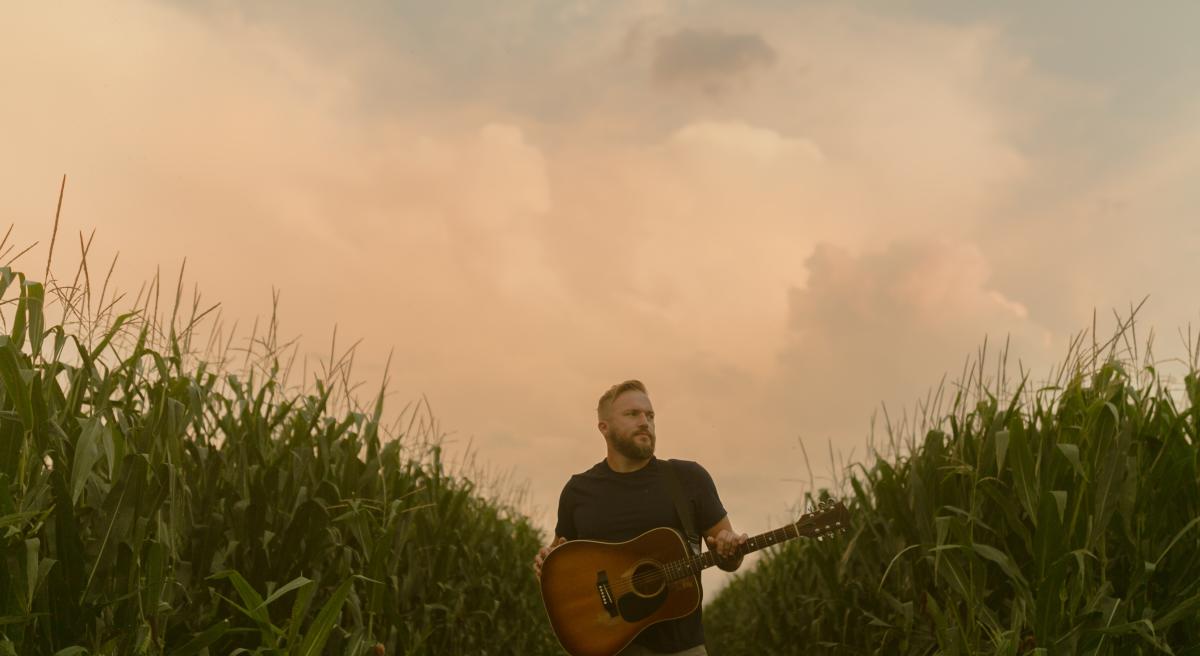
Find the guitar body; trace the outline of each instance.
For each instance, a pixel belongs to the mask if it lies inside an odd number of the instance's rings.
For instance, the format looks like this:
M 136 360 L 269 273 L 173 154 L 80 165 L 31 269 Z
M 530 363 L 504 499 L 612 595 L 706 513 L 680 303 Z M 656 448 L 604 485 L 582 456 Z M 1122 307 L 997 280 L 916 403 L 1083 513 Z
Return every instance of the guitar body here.
M 690 574 L 669 582 L 663 568 L 667 564 L 690 556 L 686 543 L 673 529 L 663 527 L 653 529 L 629 541 L 616 543 L 587 540 L 568 541 L 551 551 L 542 565 L 541 592 L 551 625 L 564 649 L 573 656 L 611 656 L 623 649 L 644 629 L 654 623 L 686 616 L 698 608 L 702 596 L 698 575 Z

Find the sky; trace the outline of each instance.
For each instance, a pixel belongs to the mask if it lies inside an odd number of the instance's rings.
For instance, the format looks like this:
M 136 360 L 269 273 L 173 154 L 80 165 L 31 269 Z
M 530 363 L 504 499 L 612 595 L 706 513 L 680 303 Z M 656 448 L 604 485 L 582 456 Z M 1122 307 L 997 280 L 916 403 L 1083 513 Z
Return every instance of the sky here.
M 392 353 L 388 401 L 393 411 L 425 398 L 454 448 L 527 490 L 524 509 L 549 531 L 563 482 L 604 457 L 594 406 L 608 386 L 633 377 L 646 383 L 657 414 L 658 455 L 698 461 L 708 469 L 738 531 L 763 532 L 793 518 L 799 497 L 868 458 L 885 419 L 908 415 L 944 379 L 952 383 L 986 340 L 991 354 L 1007 341 L 1010 361 L 1042 378 L 1065 356 L 1069 339 L 1097 319 L 1101 337 L 1139 302 L 1139 337 L 1156 332 L 1155 354 L 1165 361 L 1186 354 L 1179 333 L 1200 318 L 1194 283 L 1200 254 L 1200 42 L 1190 33 L 1200 16 L 1196 3 L 823 2 L 660 0 L 463 2 L 120 2 L 98 4 L 9 3 L 0 12 L 0 222 L 12 225 L 11 243 L 38 245 L 12 264 L 38 280 L 44 271 L 61 178 L 68 176 L 52 270 L 72 277 L 82 236 L 95 235 L 87 258 L 95 271 L 119 256 L 112 283 L 131 296 L 160 269 L 169 288 L 186 257 L 186 280 L 243 328 L 270 314 L 275 289 L 282 334 L 298 337 L 301 358 L 327 358 L 335 325 L 340 346 L 357 341 L 353 374 L 375 390 Z M 705 583 L 720 588 L 728 577 L 714 572 Z

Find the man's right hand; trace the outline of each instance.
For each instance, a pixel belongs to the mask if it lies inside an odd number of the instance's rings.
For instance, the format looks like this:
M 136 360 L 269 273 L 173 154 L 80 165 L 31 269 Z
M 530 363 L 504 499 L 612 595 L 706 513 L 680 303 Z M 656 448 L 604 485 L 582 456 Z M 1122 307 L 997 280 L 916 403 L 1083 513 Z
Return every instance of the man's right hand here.
M 533 564 L 536 576 L 540 579 L 543 563 L 548 554 L 557 546 L 567 541 L 564 537 L 558 536 L 551 544 L 540 549 L 535 559 Z

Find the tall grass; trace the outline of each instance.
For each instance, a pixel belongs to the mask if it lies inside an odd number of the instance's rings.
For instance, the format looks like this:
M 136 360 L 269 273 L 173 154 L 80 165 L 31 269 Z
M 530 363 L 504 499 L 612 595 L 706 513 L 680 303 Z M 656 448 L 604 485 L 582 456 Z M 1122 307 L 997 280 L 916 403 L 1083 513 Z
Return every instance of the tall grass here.
M 1035 388 L 1023 374 L 1015 391 L 1008 390 L 1002 375 L 985 382 L 981 356 L 974 371 L 963 378 L 947 412 L 927 403 L 923 424 L 905 449 L 857 467 L 841 484 L 852 503 L 852 529 L 843 539 L 822 543 L 793 543 L 769 553 L 755 569 L 735 579 L 707 608 L 706 621 L 712 654 L 1200 654 L 1200 387 L 1193 344 L 1182 391 L 1166 386 L 1148 350 L 1139 353 L 1131 315 L 1108 343 L 1085 345 L 1086 333 L 1078 335 L 1052 384 Z
M 182 270 L 169 323 L 159 315 L 157 280 L 124 313 L 116 314 L 117 298 L 105 299 L 108 277 L 96 302 L 86 260 L 88 245 L 81 241 L 84 262 L 74 284 L 46 287 L 7 267 L 0 268 L 5 327 L 0 346 L 0 655 L 155 654 L 543 654 L 557 651 L 528 563 L 543 539 L 538 530 L 496 491 L 482 491 L 469 468 L 445 461 L 428 404 L 407 407 L 390 429 L 383 421 L 386 378 L 372 404 L 360 408 L 349 384 L 350 354 L 298 388 L 286 387 L 293 361 L 281 361 L 275 321 L 245 349 L 242 372 L 231 372 L 231 338 L 214 329 L 204 358 L 193 345 L 199 323 L 212 311 L 182 304 Z M 63 320 L 50 326 L 46 314 L 53 304 L 63 310 Z

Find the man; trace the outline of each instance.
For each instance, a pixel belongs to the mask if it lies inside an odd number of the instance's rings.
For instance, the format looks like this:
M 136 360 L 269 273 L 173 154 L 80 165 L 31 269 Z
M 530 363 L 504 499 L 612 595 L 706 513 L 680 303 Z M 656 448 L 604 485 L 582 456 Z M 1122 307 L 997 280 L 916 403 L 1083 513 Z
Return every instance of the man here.
M 606 458 L 587 471 L 571 476 L 560 497 L 556 535 L 552 544 L 539 550 L 534 562 L 535 571 L 540 578 L 542 563 L 551 549 L 568 540 L 579 539 L 626 541 L 658 526 L 668 526 L 684 532 L 676 505 L 663 478 L 666 463 L 655 458 L 655 415 L 644 385 L 638 380 L 629 380 L 612 387 L 600 398 L 597 409 L 598 427 L 606 442 Z M 740 566 L 742 559 L 735 550 L 749 538 L 746 534 L 735 534 L 710 476 L 702 466 L 692 461 L 671 460 L 692 516 L 692 523 L 703 535 L 722 569 L 733 572 Z M 651 654 L 706 655 L 700 610 L 682 618 L 658 623 L 645 628 L 623 652 L 622 656 L 638 656 Z

